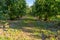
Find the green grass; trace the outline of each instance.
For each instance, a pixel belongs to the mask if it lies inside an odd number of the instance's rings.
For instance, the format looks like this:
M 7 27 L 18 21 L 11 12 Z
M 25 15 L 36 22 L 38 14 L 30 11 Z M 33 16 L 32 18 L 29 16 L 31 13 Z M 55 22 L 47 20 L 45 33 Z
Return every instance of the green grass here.
M 38 21 L 32 18 L 32 17 L 30 17 L 26 19 L 22 19 L 22 20 L 16 20 L 16 21 L 8 21 L 8 22 L 10 25 L 9 25 L 10 27 L 9 28 L 6 28 L 6 31 L 3 30 L 3 29 L 0 30 L 0 40 L 39 40 L 42 39 L 42 31 L 44 33 L 45 36 L 54 35 L 54 36 L 52 36 L 52 40 L 57 39 L 54 37 L 55 35 L 60 35 L 60 30 L 57 29 L 57 28 L 55 29 L 55 28 L 53 28 L 54 27 L 54 24 L 49 22 Z M 50 38 L 47 38 L 47 40 Z M 59 33 L 59 34 L 56 34 Z M 52 26 L 52 27 L 51 26 Z M 59 32 L 58 32 L 59 31 Z

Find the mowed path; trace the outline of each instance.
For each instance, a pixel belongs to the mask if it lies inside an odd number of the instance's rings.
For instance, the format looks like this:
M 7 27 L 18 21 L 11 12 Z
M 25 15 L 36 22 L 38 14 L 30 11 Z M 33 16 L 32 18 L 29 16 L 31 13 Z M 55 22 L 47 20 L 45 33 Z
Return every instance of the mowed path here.
M 48 36 L 49 34 L 52 34 L 52 35 L 57 35 L 56 29 L 53 29 L 53 30 L 52 29 L 46 29 L 47 25 L 48 24 L 48 26 L 52 26 L 53 25 L 53 23 L 49 24 L 44 22 L 41 22 L 34 19 L 29 19 L 27 18 L 27 19 L 21 19 L 21 20 L 13 20 L 13 21 L 8 21 L 9 24 L 9 28 L 7 28 L 4 30 L 3 28 L 0 28 L 0 39 L 2 39 L 2 40 L 42 40 L 42 34 L 41 34 L 41 31 L 43 31 L 43 33 Z M 60 30 L 58 30 L 59 31 L 59 37 L 60 37 Z M 52 37 L 53 39 L 55 39 L 55 37 Z M 46 39 L 48 40 L 49 38 Z M 52 30 L 52 31 L 51 30 Z M 3 39 L 4 38 L 4 39 Z
M 18 21 L 12 21 L 12 22 L 10 22 L 10 27 L 14 29 L 20 30 L 21 32 L 20 32 L 20 37 L 24 38 L 20 40 L 41 40 L 41 38 L 38 38 L 38 35 L 37 38 L 34 35 L 37 35 L 35 34 L 35 30 L 38 33 L 41 31 L 38 28 L 35 28 L 33 24 L 31 24 L 32 21 L 27 21 L 25 22 L 25 21 L 18 20 Z M 25 39 L 24 39 L 25 38 Z
M 8 21 L 9 25 L 9 28 L 6 28 L 5 30 L 2 28 L 0 28 L 0 37 L 6 39 L 6 40 L 10 39 L 11 40 L 41 40 L 39 38 L 35 38 L 33 35 L 35 34 L 35 30 L 39 32 L 39 29 L 37 29 L 34 27 L 33 26 L 31 23 L 29 24 L 19 20 L 17 21 Z M 6 37 L 7 38 L 5 38 L 5 37 Z M 2 40 L 3 40 L 3 39 L 2 38 Z

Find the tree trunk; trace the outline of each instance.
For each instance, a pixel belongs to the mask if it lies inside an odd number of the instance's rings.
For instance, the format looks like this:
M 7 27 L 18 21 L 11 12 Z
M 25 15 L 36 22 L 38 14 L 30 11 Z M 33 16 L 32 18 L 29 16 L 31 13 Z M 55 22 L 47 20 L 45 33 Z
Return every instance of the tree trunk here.
M 19 16 L 16 16 L 16 18 L 19 18 Z
M 39 20 L 42 20 L 42 17 L 40 16 L 38 16 Z
M 46 14 L 44 20 L 45 21 L 49 20 L 48 19 L 48 16 Z

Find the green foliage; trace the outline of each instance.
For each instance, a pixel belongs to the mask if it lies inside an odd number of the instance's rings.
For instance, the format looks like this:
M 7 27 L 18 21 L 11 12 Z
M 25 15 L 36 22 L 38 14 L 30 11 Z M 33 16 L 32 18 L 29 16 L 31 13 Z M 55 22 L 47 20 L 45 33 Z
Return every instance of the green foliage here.
M 58 4 L 59 2 L 55 0 L 36 0 L 32 8 L 33 10 L 31 11 L 35 13 L 31 13 L 34 14 L 32 15 L 39 16 L 39 18 L 45 17 L 44 18 L 44 20 L 47 20 L 49 18 L 57 15 L 59 11 L 59 6 L 60 4 Z
M 10 0 L 6 1 L 10 4 L 6 4 L 8 5 L 8 9 L 10 12 L 9 13 L 10 19 L 15 19 L 17 17 L 25 15 L 25 11 L 26 5 L 25 0 L 21 1 L 23 0 L 11 0 L 9 1 Z
M 7 1 L 3 0 L 0 0 L 0 20 L 6 20 L 7 18 L 6 17 L 6 12 L 7 14 L 6 10 L 7 11 L 5 2 Z
M 0 0 L 0 19 L 5 19 L 3 20 L 9 19 L 13 19 L 20 18 L 25 15 L 30 15 L 31 15 L 35 17 L 35 16 L 38 17 L 40 18 L 38 19 L 44 19 L 45 21 L 53 17 L 57 17 L 55 16 L 60 15 L 60 1 L 58 0 L 35 0 L 35 3 L 30 7 L 26 6 L 26 4 L 25 0 Z M 28 14 L 26 14 L 26 13 L 27 13 Z
M 15 19 L 16 17 L 23 16 L 26 14 L 26 10 L 25 12 L 26 8 L 26 4 L 25 0 L 1 0 L 0 3 L 0 10 L 1 18 L 4 19 L 6 17 L 2 15 L 9 15 L 7 16 L 11 18 L 9 19 Z M 2 16 L 3 16 L 3 17 L 2 18 Z

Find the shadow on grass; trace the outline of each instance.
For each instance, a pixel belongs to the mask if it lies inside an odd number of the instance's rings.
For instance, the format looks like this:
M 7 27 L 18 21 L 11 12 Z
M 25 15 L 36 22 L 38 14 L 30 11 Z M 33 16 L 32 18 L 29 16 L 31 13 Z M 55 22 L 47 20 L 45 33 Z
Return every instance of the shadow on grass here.
M 40 21 L 33 19 L 20 19 L 22 20 L 9 21 L 10 28 L 17 29 L 21 29 L 23 32 L 32 33 L 31 35 L 28 35 L 35 38 L 41 38 L 42 32 L 42 30 L 44 34 L 47 35 L 51 34 L 56 35 L 57 34 L 58 28 L 53 27 L 55 26 L 54 23 L 46 22 Z
M 33 19 L 32 19 L 26 18 L 28 19 L 23 19 L 19 20 L 9 21 L 9 22 L 11 28 L 18 27 L 16 28 L 23 27 L 34 27 L 47 28 L 56 28 L 53 26 L 57 26 L 53 23 L 55 22 L 48 22 L 40 21 Z

